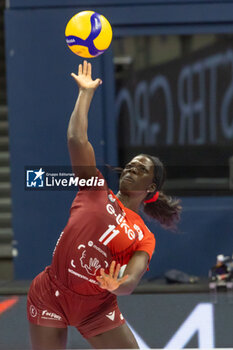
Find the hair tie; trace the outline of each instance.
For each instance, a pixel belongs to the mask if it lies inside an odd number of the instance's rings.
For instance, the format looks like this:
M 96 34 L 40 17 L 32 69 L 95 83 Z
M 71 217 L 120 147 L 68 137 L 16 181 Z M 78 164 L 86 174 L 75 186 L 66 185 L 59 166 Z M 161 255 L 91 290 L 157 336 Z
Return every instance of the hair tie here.
M 157 200 L 159 196 L 159 191 L 157 191 L 153 196 L 151 199 L 145 200 L 144 199 L 144 203 L 149 203 L 157 201 Z

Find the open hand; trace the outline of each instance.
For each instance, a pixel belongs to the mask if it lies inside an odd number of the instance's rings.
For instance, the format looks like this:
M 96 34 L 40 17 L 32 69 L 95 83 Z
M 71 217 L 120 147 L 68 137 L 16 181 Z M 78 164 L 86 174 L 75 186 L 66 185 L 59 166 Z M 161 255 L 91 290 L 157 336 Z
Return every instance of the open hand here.
M 122 265 L 118 264 L 116 266 L 116 261 L 112 261 L 111 266 L 110 264 L 109 274 L 107 274 L 105 273 L 103 268 L 100 269 L 100 276 L 97 276 L 96 278 L 101 288 L 106 289 L 111 292 L 112 291 L 116 290 L 119 286 L 127 280 L 128 276 L 128 275 L 123 276 L 125 277 L 119 278 L 118 277 L 121 266 Z
M 78 75 L 74 74 L 76 73 L 71 73 L 71 75 L 74 79 L 78 85 L 80 89 L 85 90 L 95 90 L 98 86 L 102 84 L 102 80 L 100 79 L 92 80 L 92 65 L 85 60 L 84 59 L 83 64 L 79 64 L 78 73 Z

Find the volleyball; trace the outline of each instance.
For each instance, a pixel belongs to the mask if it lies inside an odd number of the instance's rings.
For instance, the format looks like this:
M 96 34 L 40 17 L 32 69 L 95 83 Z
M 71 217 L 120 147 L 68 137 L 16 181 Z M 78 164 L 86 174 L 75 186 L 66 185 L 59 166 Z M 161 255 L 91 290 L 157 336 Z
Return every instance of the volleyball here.
M 66 42 L 71 51 L 80 57 L 89 58 L 97 57 L 98 56 L 105 52 L 105 51 L 109 46 L 112 40 L 112 30 L 111 26 L 109 22 L 104 16 L 97 13 L 93 11 L 83 11 L 78 13 L 71 18 L 67 24 L 65 31 Z

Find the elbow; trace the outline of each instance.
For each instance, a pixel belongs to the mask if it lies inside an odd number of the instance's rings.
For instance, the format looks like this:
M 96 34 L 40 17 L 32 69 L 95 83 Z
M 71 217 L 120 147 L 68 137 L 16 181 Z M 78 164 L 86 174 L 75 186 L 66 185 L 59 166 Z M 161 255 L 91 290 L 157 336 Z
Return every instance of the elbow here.
M 118 296 L 129 295 L 133 293 L 136 287 L 137 286 L 130 287 L 132 286 L 126 286 L 128 287 L 121 285 L 123 286 L 121 286 L 117 289 L 111 292 L 114 294 Z
M 69 145 L 84 145 L 88 142 L 88 138 L 84 136 L 76 135 L 75 135 L 71 133 L 67 132 L 67 141 Z
M 126 295 L 131 295 L 134 291 L 136 287 L 135 283 L 134 285 L 130 286 L 129 287 L 126 291 Z
M 134 289 L 130 289 L 132 290 L 126 290 L 118 293 L 116 292 L 115 294 L 120 296 L 127 295 L 131 295 L 133 293 Z
M 134 291 L 134 289 L 130 290 L 124 295 L 131 295 Z
M 113 290 L 115 291 L 111 291 L 111 293 L 116 295 L 117 296 L 123 296 L 132 294 L 133 290 L 123 290 L 125 291 L 119 290 Z

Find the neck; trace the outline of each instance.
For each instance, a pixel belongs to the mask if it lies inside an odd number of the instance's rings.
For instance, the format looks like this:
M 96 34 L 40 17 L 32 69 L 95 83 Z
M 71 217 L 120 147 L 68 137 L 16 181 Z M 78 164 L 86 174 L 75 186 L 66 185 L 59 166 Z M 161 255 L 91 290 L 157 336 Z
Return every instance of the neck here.
M 116 195 L 118 199 L 122 202 L 125 207 L 137 213 L 139 212 L 139 210 L 141 203 L 142 199 L 141 196 L 130 196 L 119 191 Z

